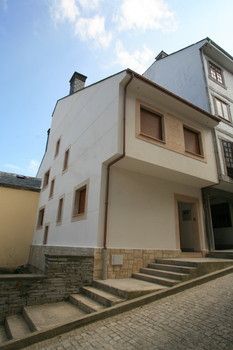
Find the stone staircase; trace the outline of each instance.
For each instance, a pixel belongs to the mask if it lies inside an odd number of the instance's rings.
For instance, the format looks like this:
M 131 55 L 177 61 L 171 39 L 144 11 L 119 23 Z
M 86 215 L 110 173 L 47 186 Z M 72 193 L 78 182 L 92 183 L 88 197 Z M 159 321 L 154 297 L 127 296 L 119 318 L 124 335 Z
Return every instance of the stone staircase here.
M 93 281 L 92 286 L 85 286 L 81 288 L 79 293 L 70 295 L 67 300 L 53 303 L 23 307 L 22 313 L 6 317 L 4 325 L 0 325 L 0 349 L 4 349 L 9 340 L 16 340 L 30 336 L 34 332 L 41 331 L 83 318 L 90 314 L 98 312 L 132 298 L 149 293 L 163 290 L 183 282 L 214 271 L 222 269 L 228 266 L 233 265 L 233 261 L 220 259 L 194 259 L 179 258 L 175 259 L 158 259 L 153 263 L 149 264 L 147 268 L 141 268 L 139 272 L 132 275 L 133 278 L 117 280 Z M 135 286 L 139 286 L 138 291 L 134 290 Z

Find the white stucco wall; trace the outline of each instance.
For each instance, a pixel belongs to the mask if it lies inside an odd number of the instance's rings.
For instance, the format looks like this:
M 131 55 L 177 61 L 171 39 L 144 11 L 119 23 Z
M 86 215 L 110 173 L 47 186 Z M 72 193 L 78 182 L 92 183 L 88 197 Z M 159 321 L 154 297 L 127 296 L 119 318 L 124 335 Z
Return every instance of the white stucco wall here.
M 143 249 L 174 250 L 179 249 L 179 243 L 176 238 L 175 194 L 181 194 L 186 196 L 197 197 L 200 201 L 200 224 L 202 232 L 201 245 L 204 248 L 202 208 L 201 203 L 201 190 L 193 187 L 184 185 L 150 176 L 145 175 L 119 168 L 113 167 L 111 173 L 108 230 L 108 239 L 107 246 L 110 248 L 136 248 Z
M 204 44 L 205 40 L 204 40 L 197 43 L 168 56 L 153 63 L 146 71 L 143 75 L 147 78 L 166 88 L 203 109 L 209 111 L 207 96 L 203 74 L 201 57 L 199 48 Z
M 100 202 L 102 163 L 115 156 L 121 152 L 121 143 L 119 129 L 121 125 L 120 121 L 122 101 L 119 101 L 119 84 L 126 73 L 121 73 L 58 101 L 53 117 L 47 152 L 42 163 L 38 176 L 43 178 L 45 172 L 50 168 L 50 177 L 49 186 L 41 192 L 39 208 L 45 205 L 45 213 L 44 224 L 49 224 L 48 245 L 55 245 L 79 247 L 96 247 L 101 245 L 102 241 L 101 219 L 99 210 Z M 74 188 L 88 180 L 87 207 L 87 218 L 83 220 L 71 221 L 73 201 Z M 56 217 L 59 198 L 64 195 L 64 206 L 61 226 L 56 224 Z M 41 230 L 35 229 L 33 244 L 42 244 L 44 231 L 44 226 Z M 62 174 L 64 154 L 68 147 L 70 147 L 68 170 Z M 53 198 L 48 200 L 50 183 L 55 176 L 55 188 Z M 59 155 L 54 159 L 56 141 L 61 137 Z

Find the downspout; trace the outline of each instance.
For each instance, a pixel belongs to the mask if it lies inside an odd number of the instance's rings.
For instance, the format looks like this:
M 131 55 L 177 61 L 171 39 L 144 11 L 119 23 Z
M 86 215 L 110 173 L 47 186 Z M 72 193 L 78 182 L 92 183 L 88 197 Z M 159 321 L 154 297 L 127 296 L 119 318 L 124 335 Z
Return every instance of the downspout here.
M 127 89 L 132 80 L 134 76 L 133 72 L 128 72 L 131 76 L 130 78 L 124 87 L 123 106 L 123 113 L 122 138 L 123 145 L 122 146 L 122 154 L 117 158 L 110 162 L 107 166 L 106 182 L 105 199 L 104 225 L 103 245 L 102 264 L 102 279 L 107 279 L 108 262 L 107 241 L 107 234 L 108 214 L 109 194 L 110 172 L 111 166 L 113 165 L 125 157 L 126 139 L 126 101 Z

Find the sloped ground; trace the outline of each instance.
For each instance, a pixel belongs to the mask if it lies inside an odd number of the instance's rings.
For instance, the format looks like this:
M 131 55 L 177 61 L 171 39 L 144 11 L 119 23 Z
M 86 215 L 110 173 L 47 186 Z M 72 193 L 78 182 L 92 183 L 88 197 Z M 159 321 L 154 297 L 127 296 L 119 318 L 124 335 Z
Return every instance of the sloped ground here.
M 81 349 L 85 350 L 96 349 L 116 349 L 127 350 L 131 349 L 152 350 L 233 350 L 233 273 L 177 294 L 122 314 L 95 323 L 75 330 L 47 341 L 42 342 L 26 348 L 28 350 L 62 350 Z

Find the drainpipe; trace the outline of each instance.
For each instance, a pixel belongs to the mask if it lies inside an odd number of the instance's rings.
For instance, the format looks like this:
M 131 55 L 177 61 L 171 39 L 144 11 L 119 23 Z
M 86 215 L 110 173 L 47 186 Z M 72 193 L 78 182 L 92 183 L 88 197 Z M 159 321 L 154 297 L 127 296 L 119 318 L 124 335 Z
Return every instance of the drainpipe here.
M 125 157 L 125 152 L 126 130 L 126 101 L 127 89 L 132 80 L 134 76 L 133 72 L 128 72 L 131 76 L 130 78 L 124 87 L 123 106 L 123 124 L 122 128 L 123 128 L 122 132 L 123 136 L 123 145 L 122 150 L 123 148 L 122 154 L 117 158 L 110 162 L 107 166 L 106 182 L 105 201 L 104 225 L 103 247 L 102 260 L 103 261 L 102 268 L 102 279 L 107 279 L 108 265 L 108 261 L 107 240 L 107 234 L 108 214 L 109 194 L 110 172 L 111 166 L 113 165 Z

